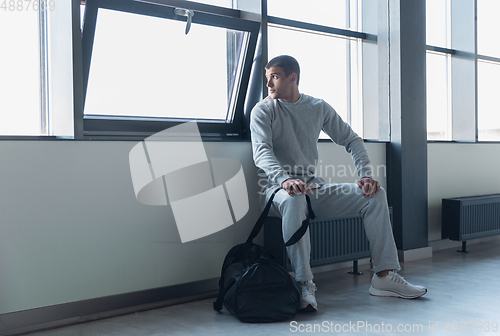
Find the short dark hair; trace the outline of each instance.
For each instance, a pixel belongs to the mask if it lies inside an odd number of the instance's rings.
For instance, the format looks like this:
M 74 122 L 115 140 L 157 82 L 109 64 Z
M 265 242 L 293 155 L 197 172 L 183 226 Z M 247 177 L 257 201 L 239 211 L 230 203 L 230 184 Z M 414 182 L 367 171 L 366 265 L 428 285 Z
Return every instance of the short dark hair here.
M 272 67 L 281 67 L 284 71 L 286 76 L 288 76 L 293 73 L 297 73 L 297 85 L 299 84 L 300 74 L 300 67 L 298 62 L 294 57 L 286 55 L 282 55 L 272 58 L 265 67 L 266 69 L 270 69 Z

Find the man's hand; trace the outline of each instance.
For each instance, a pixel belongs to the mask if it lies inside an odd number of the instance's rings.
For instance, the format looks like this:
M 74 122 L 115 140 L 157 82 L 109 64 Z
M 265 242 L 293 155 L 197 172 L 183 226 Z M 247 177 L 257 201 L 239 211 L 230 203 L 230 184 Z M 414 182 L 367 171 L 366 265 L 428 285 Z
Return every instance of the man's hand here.
M 364 177 L 357 183 L 360 189 L 362 189 L 364 198 L 365 197 L 371 197 L 375 194 L 378 194 L 380 187 L 379 183 L 371 178 L 367 177 Z
M 308 185 L 303 181 L 299 179 L 288 179 L 284 181 L 283 181 L 281 185 L 282 188 L 286 191 L 287 191 L 290 196 L 292 196 L 295 194 L 308 194 L 310 193 L 310 189 Z

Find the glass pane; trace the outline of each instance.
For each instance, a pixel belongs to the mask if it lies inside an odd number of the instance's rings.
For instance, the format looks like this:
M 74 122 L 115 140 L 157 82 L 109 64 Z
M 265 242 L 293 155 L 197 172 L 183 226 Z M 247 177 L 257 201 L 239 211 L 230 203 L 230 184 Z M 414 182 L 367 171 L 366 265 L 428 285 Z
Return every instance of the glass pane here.
M 362 108 L 363 136 L 366 139 L 384 141 L 390 141 L 389 109 L 379 106 L 383 100 L 387 102 L 387 97 L 384 97 L 379 86 L 379 48 L 376 43 L 366 42 L 362 42 L 362 61 L 358 67 L 362 72 L 362 98 L 361 96 Z M 387 86 L 384 90 L 389 88 Z
M 500 104 L 498 104 L 498 95 L 500 91 L 500 65 L 483 62 L 478 62 L 478 139 L 481 141 L 500 141 Z
M 39 61 L 40 63 L 39 42 L 38 12 L 32 10 L 24 11 L 10 10 L 7 3 L 7 10 L 0 10 L 0 45 L 2 49 L 0 53 L 0 135 L 41 135 L 40 81 Z
M 498 41 L 498 33 L 500 30 L 500 22 L 499 18 L 500 14 L 500 0 L 477 0 L 477 38 L 478 54 L 500 58 L 500 44 Z
M 74 133 L 74 102 L 73 97 L 74 93 L 73 82 L 73 52 L 72 39 L 73 41 L 71 15 L 72 1 L 64 2 L 60 0 L 54 10 L 48 11 L 48 57 L 47 75 L 48 79 L 48 110 L 49 114 L 47 122 L 47 134 L 63 137 L 73 137 Z
M 344 121 L 348 121 L 348 57 L 347 51 L 348 41 L 344 39 L 309 33 L 301 32 L 279 28 L 269 27 L 269 59 L 279 55 L 290 55 L 297 59 L 301 70 L 299 88 L 300 92 L 315 97 L 323 99 L 331 105 L 343 119 Z M 293 44 L 288 41 L 295 41 Z
M 427 53 L 427 134 L 428 140 L 451 140 L 451 120 L 449 112 L 448 87 L 448 61 L 447 56 L 430 53 Z
M 189 35 L 184 34 L 186 23 L 184 22 L 100 9 L 98 14 L 85 107 L 85 115 L 96 115 L 207 119 L 226 120 L 229 105 L 235 84 L 235 78 L 239 78 L 239 59 L 246 45 L 247 33 L 192 23 Z
M 349 29 L 349 23 L 347 19 L 348 13 L 347 0 L 310 0 L 306 1 L 300 0 L 267 0 L 268 11 L 268 15 L 310 23 L 344 29 Z
M 212 5 L 218 6 L 220 7 L 233 8 L 233 0 L 195 0 L 192 2 L 195 2 Z
M 85 4 L 81 4 L 80 7 L 80 29 L 83 30 L 84 19 L 85 11 Z
M 445 48 L 448 47 L 447 41 L 448 21 L 447 17 L 448 11 L 447 6 L 448 0 L 426 0 L 426 44 Z

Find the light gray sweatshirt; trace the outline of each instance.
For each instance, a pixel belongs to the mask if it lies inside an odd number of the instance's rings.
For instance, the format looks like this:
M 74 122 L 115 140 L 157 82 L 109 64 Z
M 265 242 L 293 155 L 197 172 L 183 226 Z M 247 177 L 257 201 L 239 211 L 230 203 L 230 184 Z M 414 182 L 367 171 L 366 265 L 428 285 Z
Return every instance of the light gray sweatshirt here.
M 253 156 L 256 166 L 263 170 L 268 179 L 264 189 L 275 188 L 288 178 L 297 178 L 309 183 L 325 184 L 323 178 L 315 175 L 318 158 L 317 143 L 321 129 L 328 134 L 336 144 L 344 146 L 346 150 L 353 158 L 359 177 L 371 176 L 371 165 L 363 141 L 342 119 L 330 105 L 323 100 L 301 94 L 300 98 L 295 103 L 289 103 L 267 97 L 257 104 L 252 110 L 250 126 L 253 151 Z

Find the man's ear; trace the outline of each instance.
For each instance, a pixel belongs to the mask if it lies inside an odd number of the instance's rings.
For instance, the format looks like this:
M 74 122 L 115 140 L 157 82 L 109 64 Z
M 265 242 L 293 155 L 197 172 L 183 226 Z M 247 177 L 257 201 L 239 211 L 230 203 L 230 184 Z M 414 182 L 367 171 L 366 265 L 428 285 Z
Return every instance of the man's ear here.
M 291 81 L 293 82 L 297 82 L 297 75 L 296 73 L 292 73 L 291 76 Z

